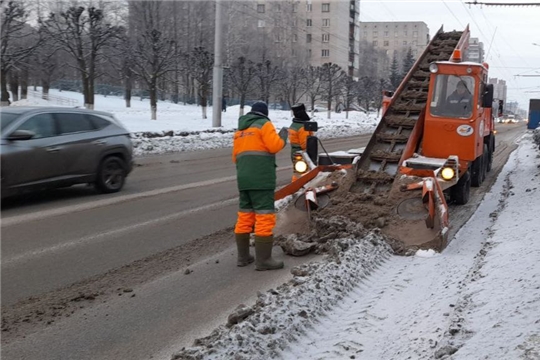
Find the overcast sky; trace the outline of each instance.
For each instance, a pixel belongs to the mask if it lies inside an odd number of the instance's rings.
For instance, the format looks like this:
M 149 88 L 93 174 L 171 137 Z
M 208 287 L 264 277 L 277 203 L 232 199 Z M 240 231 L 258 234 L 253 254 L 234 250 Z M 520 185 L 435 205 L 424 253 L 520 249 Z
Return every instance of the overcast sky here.
M 490 77 L 497 77 L 507 81 L 508 90 L 507 101 L 519 101 L 521 108 L 528 109 L 529 98 L 540 98 L 540 46 L 532 45 L 536 43 L 540 45 L 540 6 L 532 7 L 494 7 L 467 5 L 470 0 L 360 0 L 360 21 L 424 21 L 428 26 L 432 37 L 443 24 L 445 31 L 456 30 L 463 30 L 469 23 L 471 30 L 471 36 L 479 38 L 484 44 L 486 59 L 490 66 Z M 481 2 L 512 3 L 540 3 L 540 0 L 480 0 Z M 515 75 L 538 75 L 539 77 L 523 77 Z

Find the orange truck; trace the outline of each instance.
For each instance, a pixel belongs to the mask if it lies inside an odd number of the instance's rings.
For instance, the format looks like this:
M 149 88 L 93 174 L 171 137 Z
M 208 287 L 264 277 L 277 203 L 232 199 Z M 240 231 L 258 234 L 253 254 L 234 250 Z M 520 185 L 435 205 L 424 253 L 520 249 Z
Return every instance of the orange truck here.
M 405 244 L 419 248 L 444 248 L 447 244 L 450 225 L 448 214 L 448 202 L 465 205 L 469 200 L 471 186 L 479 187 L 492 167 L 495 144 L 494 118 L 492 113 L 493 97 L 493 85 L 488 84 L 488 64 L 463 61 L 463 54 L 467 47 L 470 34 L 468 26 L 464 31 L 443 32 L 442 28 L 437 32 L 394 93 L 384 93 L 384 109 L 381 120 L 360 157 L 350 156 L 350 163 L 338 161 L 339 156 L 334 156 L 331 165 L 320 154 L 318 166 L 305 166 L 308 173 L 276 193 L 277 200 L 298 190 L 320 171 L 330 171 L 345 167 L 352 168 L 356 173 L 356 181 L 348 191 L 352 192 L 386 196 L 391 201 L 395 201 L 393 213 L 410 222 L 408 227 L 415 236 L 409 236 L 400 228 L 391 230 L 391 226 L 384 227 L 386 231 L 397 234 Z M 415 235 L 425 233 L 425 237 Z

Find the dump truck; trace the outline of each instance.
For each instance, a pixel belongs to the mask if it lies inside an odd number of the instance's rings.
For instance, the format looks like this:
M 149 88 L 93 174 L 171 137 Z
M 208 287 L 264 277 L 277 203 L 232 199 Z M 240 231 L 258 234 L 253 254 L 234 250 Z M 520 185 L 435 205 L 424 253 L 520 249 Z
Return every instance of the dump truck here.
M 314 161 L 312 153 L 304 157 L 310 170 L 305 175 L 276 193 L 276 200 L 299 190 L 320 172 L 346 168 L 355 173 L 355 180 L 349 191 L 352 197 L 362 204 L 351 204 L 351 210 L 358 213 L 354 217 L 363 221 L 360 212 L 369 215 L 383 208 L 386 212 L 383 232 L 412 248 L 430 248 L 441 250 L 447 245 L 450 222 L 448 211 L 448 203 L 463 205 L 469 201 L 471 187 L 480 187 L 492 166 L 495 143 L 494 117 L 492 113 L 493 95 L 493 85 L 488 84 L 489 64 L 462 61 L 470 37 L 469 26 L 463 31 L 444 32 L 441 27 L 393 94 L 386 93 L 384 111 L 380 122 L 367 145 L 360 156 L 353 154 L 345 156 L 322 154 Z M 368 207 L 370 211 L 363 211 L 361 207 Z
M 539 127 L 540 125 L 540 99 L 530 99 L 529 111 L 527 124 L 527 128 L 530 129 L 535 129 Z

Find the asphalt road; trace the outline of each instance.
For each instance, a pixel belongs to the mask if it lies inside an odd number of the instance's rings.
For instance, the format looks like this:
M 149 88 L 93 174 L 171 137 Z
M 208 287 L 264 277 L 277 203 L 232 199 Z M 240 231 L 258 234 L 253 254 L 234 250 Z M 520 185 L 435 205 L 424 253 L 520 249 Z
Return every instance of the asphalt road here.
M 226 322 L 226 315 L 238 304 L 253 301 L 256 293 L 278 285 L 289 278 L 289 268 L 310 258 L 286 259 L 287 268 L 282 271 L 257 273 L 251 268 L 234 267 L 234 244 L 228 232 L 212 235 L 233 225 L 236 214 L 236 192 L 233 166 L 230 160 L 230 149 L 149 157 L 139 160 L 140 165 L 130 177 L 125 192 L 111 196 L 96 195 L 88 188 L 78 188 L 55 191 L 44 195 L 2 204 L 2 293 L 3 315 L 11 313 L 20 315 L 19 322 L 3 333 L 2 355 L 7 359 L 107 359 L 130 358 L 134 359 L 169 358 L 172 351 L 188 344 L 195 338 L 205 334 L 216 325 Z M 511 149 L 511 144 L 525 129 L 515 126 L 499 126 L 498 143 L 509 147 L 495 159 L 502 163 Z M 370 136 L 325 141 L 325 146 L 331 151 L 365 146 Z M 284 185 L 291 175 L 288 154 L 286 150 L 278 159 L 278 181 Z M 78 292 L 90 291 L 95 299 L 61 302 L 62 298 Z M 28 323 L 23 320 L 25 312 L 34 311 L 41 300 L 45 318 L 29 317 Z M 51 308 L 55 311 L 54 316 L 46 317 Z M 209 234 L 203 241 L 193 241 Z M 184 245 L 192 248 L 179 251 Z

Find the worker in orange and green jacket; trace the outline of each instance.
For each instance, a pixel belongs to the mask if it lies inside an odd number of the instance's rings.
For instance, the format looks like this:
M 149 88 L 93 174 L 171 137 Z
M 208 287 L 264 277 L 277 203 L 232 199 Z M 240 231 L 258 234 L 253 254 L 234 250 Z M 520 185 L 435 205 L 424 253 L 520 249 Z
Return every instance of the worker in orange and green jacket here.
M 296 180 L 303 175 L 294 171 L 294 154 L 299 151 L 305 151 L 307 147 L 307 140 L 308 136 L 313 136 L 313 131 L 306 131 L 303 124 L 311 119 L 308 115 L 304 104 L 300 103 L 292 106 L 291 109 L 293 112 L 293 121 L 289 128 L 289 139 L 291 146 L 291 159 L 293 163 L 293 174 L 292 181 Z
M 235 232 L 238 254 L 237 266 L 245 266 L 255 260 L 256 270 L 271 270 L 283 268 L 283 262 L 275 260 L 271 257 L 274 238 L 273 231 L 276 221 L 274 202 L 274 195 L 276 187 L 276 162 L 275 155 L 285 147 L 287 140 L 287 128 L 282 128 L 278 135 L 274 126 L 268 117 L 268 108 L 265 102 L 256 102 L 252 107 L 250 112 L 239 118 L 238 129 L 234 135 L 233 153 L 232 157 L 237 169 L 237 182 L 239 193 L 239 209 Z M 250 255 L 249 250 L 250 233 L 254 231 L 255 235 L 255 259 Z

